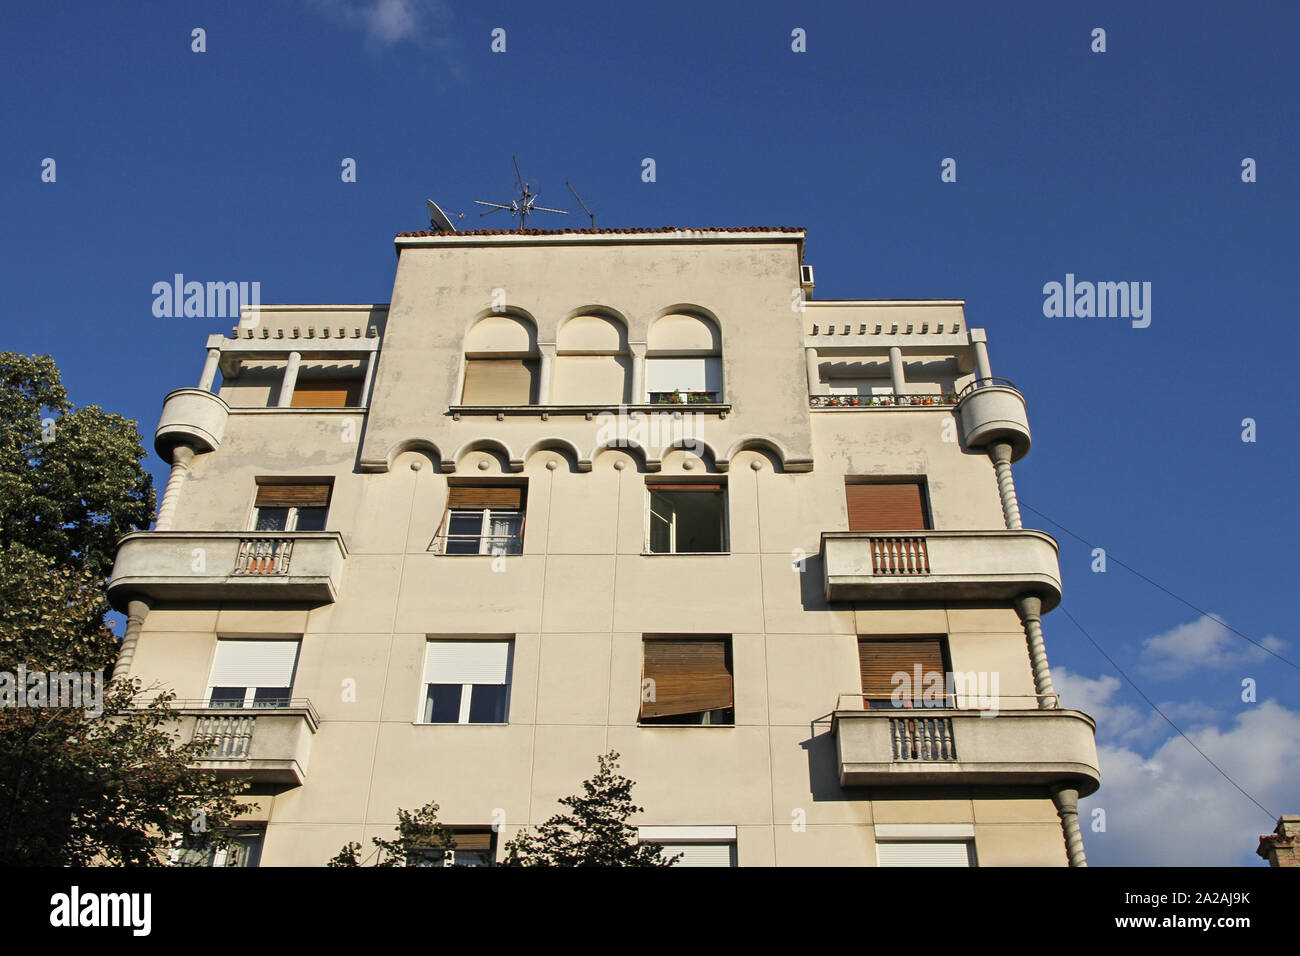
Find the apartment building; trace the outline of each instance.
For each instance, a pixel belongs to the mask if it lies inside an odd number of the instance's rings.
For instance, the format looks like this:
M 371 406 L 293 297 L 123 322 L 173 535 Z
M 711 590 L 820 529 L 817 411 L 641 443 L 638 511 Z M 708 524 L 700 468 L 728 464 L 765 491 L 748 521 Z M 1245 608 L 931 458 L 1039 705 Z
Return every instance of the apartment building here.
M 1093 720 L 1057 700 L 1044 647 L 1042 617 L 1061 600 L 1057 545 L 1046 533 L 1021 527 L 1012 468 L 1031 448 L 1024 396 L 993 373 L 984 331 L 967 327 L 962 300 L 816 300 L 802 228 L 423 232 L 400 234 L 390 304 L 263 306 L 226 335 L 211 335 L 198 384 L 166 395 L 154 446 L 172 468 L 154 529 L 121 540 L 109 595 L 128 620 L 117 671 L 176 691 L 186 734 L 212 743 L 204 766 L 251 782 L 237 846 L 214 863 L 321 866 L 346 842 L 391 833 L 397 810 L 436 800 L 458 843 L 447 863 L 486 863 L 520 827 L 542 823 L 612 749 L 636 784 L 641 839 L 665 844 L 688 865 L 1085 865 L 1076 801 L 1099 786 Z

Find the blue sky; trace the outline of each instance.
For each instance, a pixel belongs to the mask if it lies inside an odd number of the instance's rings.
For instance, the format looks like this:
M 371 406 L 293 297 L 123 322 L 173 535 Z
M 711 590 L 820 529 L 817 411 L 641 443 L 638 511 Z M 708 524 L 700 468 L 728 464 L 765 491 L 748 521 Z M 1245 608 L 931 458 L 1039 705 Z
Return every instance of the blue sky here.
M 1287 658 L 1300 660 L 1293 629 L 1297 448 L 1288 362 L 1297 342 L 1300 129 L 1293 50 L 1300 10 L 1294 3 L 995 4 L 537 4 L 307 1 L 270 4 L 48 3 L 0 11 L 0 159 L 2 348 L 54 354 L 75 403 L 97 403 L 153 426 L 165 392 L 198 381 L 204 336 L 232 322 L 153 318 L 151 285 L 178 272 L 200 280 L 261 281 L 263 302 L 387 302 L 394 268 L 393 233 L 425 227 L 425 197 L 481 226 L 473 199 L 511 196 L 515 152 L 547 202 L 575 209 L 563 182 L 572 179 L 605 226 L 805 225 L 820 298 L 966 298 L 969 323 L 988 329 L 994 373 L 1014 379 L 1028 397 L 1035 449 L 1015 470 L 1021 500 Z M 1029 512 L 1026 519 L 1061 540 L 1067 608 L 1196 742 L 1273 813 L 1300 811 L 1300 671 L 1262 653 L 1116 565 L 1093 574 L 1089 550 Z M 1060 612 L 1045 619 L 1049 656 L 1067 701 L 1098 716 L 1105 786 L 1085 807 L 1085 835 L 1092 863 L 1257 864 L 1255 838 L 1272 824 L 1160 721 Z M 1043 317 L 1043 284 L 1065 278 L 1152 283 L 1151 321 Z M 536 225 L 585 225 L 585 216 L 538 217 Z M 940 161 L 957 160 L 957 182 L 940 182 Z M 1106 53 L 1090 52 L 1092 28 L 1106 29 Z M 1258 182 L 1242 183 L 1242 158 L 1256 160 Z M 357 160 L 357 182 L 340 181 L 343 158 Z M 191 52 L 192 28 L 206 29 L 206 53 Z M 506 53 L 490 52 L 492 29 L 506 30 Z M 792 29 L 806 30 L 807 53 L 791 51 Z M 641 182 L 643 158 L 656 160 L 656 182 Z M 56 160 L 56 182 L 40 181 L 44 158 Z M 1256 420 L 1257 441 L 1242 442 L 1243 418 Z M 1243 679 L 1256 680 L 1256 702 L 1241 701 Z M 1094 833 L 1092 810 L 1105 810 L 1106 831 Z

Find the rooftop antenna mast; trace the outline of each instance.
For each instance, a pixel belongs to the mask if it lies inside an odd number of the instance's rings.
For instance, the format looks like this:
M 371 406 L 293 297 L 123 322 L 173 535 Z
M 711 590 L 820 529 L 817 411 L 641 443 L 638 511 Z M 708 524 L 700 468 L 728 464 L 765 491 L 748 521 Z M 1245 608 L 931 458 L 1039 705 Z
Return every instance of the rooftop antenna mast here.
M 523 177 L 516 157 L 512 157 L 516 174 L 516 188 L 519 192 L 519 197 L 511 201 L 508 205 L 478 200 L 473 201 L 477 204 L 492 207 L 479 215 L 484 216 L 500 210 L 508 211 L 512 217 L 519 216 L 519 230 L 525 229 L 528 215 L 535 211 L 544 211 L 562 214 L 569 214 L 564 210 L 536 205 L 539 195 L 533 191 L 534 182 L 526 181 Z
M 595 229 L 595 215 L 587 206 L 570 182 L 566 181 L 566 185 L 574 196 L 583 209 L 589 216 L 591 223 L 591 228 Z

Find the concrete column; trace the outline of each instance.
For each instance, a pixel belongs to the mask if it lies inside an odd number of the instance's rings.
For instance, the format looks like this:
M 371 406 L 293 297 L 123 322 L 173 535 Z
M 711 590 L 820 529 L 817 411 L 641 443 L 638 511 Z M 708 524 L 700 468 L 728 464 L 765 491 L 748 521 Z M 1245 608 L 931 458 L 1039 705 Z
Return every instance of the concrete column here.
M 208 349 L 207 357 L 198 386 L 200 389 L 212 391 L 220 359 L 220 349 Z
M 378 352 L 370 352 L 366 359 L 366 366 L 363 384 L 359 401 L 364 406 L 368 405 L 369 397 L 378 356 Z
M 1012 530 L 1023 529 L 1011 468 L 1011 460 L 1012 446 L 1008 443 L 1000 442 L 992 445 L 990 449 L 990 455 L 993 461 L 1007 529 Z
M 1054 803 L 1061 821 L 1070 867 L 1087 867 L 1086 857 L 1078 819 L 1078 791 L 1072 788 L 1062 787 L 1054 787 L 1052 793 Z
M 154 530 L 159 531 L 171 530 L 180 495 L 181 488 L 187 478 L 195 453 L 193 449 L 184 445 L 177 445 L 172 451 L 172 468 L 159 509 Z
M 637 344 L 629 344 L 632 360 L 632 377 L 631 390 L 629 404 L 642 404 L 648 402 L 645 380 L 647 344 L 642 343 Z
M 112 671 L 111 680 L 125 679 L 129 673 L 140 631 L 149 611 L 149 606 L 146 601 L 137 599 L 128 602 L 126 628 L 116 663 Z
M 537 395 L 537 404 L 544 405 L 550 404 L 552 392 L 552 377 L 556 348 L 555 344 L 539 344 L 540 356 L 540 365 Z
M 819 356 L 816 348 L 808 347 L 805 351 L 809 396 L 819 394 L 821 386 L 819 368 Z
M 1050 674 L 1050 670 L 1046 654 L 1041 623 L 1041 599 L 1035 596 L 1027 595 L 1015 599 L 1015 607 L 1023 623 L 1034 680 L 1038 704 L 1038 709 L 1056 709 L 1059 704 Z
M 905 387 L 904 370 L 901 352 L 901 347 L 891 346 L 889 350 L 889 358 L 892 390 L 897 396 L 905 393 Z
M 300 352 L 294 351 L 289 353 L 288 360 L 285 368 L 283 380 L 277 403 L 278 407 L 289 407 L 296 384 L 296 380 L 301 362 Z
M 974 348 L 975 354 L 977 379 L 984 381 L 992 378 L 987 348 L 987 339 L 984 329 L 972 329 L 969 333 L 969 340 Z

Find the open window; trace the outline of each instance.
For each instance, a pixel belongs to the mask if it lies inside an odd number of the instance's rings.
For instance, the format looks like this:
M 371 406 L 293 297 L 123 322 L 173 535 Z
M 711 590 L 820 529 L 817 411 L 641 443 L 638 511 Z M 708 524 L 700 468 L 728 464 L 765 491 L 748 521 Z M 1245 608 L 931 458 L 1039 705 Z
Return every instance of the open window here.
M 734 694 L 730 637 L 657 637 L 644 639 L 640 719 L 641 724 L 680 725 L 734 725 Z
M 512 640 L 430 640 L 427 644 L 423 679 L 424 691 L 422 723 L 459 724 L 507 723 L 512 663 Z
M 723 553 L 727 550 L 726 492 L 725 485 L 717 482 L 700 483 L 648 482 L 647 551 L 654 554 Z
M 299 640 L 241 639 L 219 639 L 209 679 L 207 695 L 209 706 L 236 708 L 289 707 L 300 644 Z
M 274 477 L 258 477 L 252 530 L 263 532 L 286 531 L 325 531 L 333 478 L 306 479 L 289 479 Z
M 177 848 L 170 853 L 173 865 L 189 867 L 259 867 L 265 833 L 264 827 L 240 827 L 218 833 L 216 839 L 208 832 L 198 833 L 188 832 L 177 838 Z
M 444 555 L 521 555 L 525 513 L 525 488 L 520 485 L 451 485 L 448 490 L 448 504 L 438 542 Z

